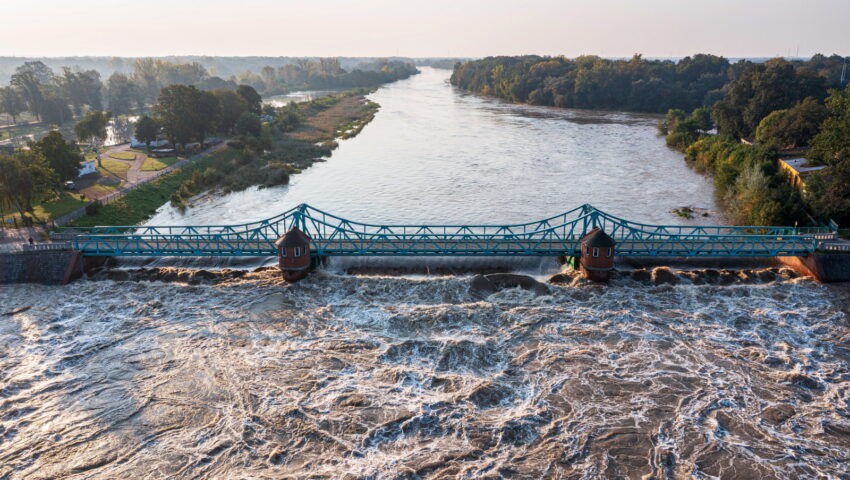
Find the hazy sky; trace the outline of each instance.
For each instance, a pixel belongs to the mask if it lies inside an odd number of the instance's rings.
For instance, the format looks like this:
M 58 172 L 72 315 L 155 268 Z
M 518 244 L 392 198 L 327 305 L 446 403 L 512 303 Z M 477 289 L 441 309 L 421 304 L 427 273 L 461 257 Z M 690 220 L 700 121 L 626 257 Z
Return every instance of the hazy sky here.
M 199 54 L 214 55 L 323 56 L 477 56 L 530 53 L 574 56 L 587 53 L 609 56 L 629 56 L 637 52 L 650 56 L 681 56 L 701 52 L 731 56 L 809 55 L 816 53 L 850 55 L 850 0 L 543 0 L 423 0 L 417 1 L 359 0 L 0 0 L 0 55 L 31 56 L 96 55 L 130 56 Z

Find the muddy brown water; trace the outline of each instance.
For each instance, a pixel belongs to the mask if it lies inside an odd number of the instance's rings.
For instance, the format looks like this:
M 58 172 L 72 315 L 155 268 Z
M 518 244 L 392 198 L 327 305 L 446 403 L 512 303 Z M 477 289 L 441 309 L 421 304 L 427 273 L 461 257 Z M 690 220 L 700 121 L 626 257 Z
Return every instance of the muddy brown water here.
M 545 296 L 517 288 L 502 289 L 483 298 L 469 291 L 473 276 L 360 276 L 318 272 L 297 285 L 283 284 L 274 269 L 220 273 L 174 269 L 105 274 L 64 287 L 1 286 L 0 343 L 0 479 L 94 478 L 334 478 L 357 479 L 512 478 L 847 478 L 850 453 L 850 334 L 847 288 L 823 286 L 779 268 L 737 273 L 729 282 L 709 272 L 672 272 L 678 283 L 655 285 L 652 279 L 667 278 L 654 270 L 617 277 L 607 288 L 567 276 Z

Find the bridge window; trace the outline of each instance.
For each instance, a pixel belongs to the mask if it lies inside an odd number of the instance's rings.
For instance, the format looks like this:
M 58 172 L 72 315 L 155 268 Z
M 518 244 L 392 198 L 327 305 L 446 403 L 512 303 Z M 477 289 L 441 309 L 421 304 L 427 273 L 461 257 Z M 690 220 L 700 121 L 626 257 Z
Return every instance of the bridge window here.
M 607 257 L 612 257 L 613 253 L 613 248 L 611 247 L 610 246 L 607 250 Z
M 598 257 L 599 255 L 599 248 L 597 247 L 593 247 L 592 254 L 593 257 Z
M 294 255 L 295 257 L 299 257 L 301 254 L 301 248 L 299 247 L 295 247 L 294 250 Z

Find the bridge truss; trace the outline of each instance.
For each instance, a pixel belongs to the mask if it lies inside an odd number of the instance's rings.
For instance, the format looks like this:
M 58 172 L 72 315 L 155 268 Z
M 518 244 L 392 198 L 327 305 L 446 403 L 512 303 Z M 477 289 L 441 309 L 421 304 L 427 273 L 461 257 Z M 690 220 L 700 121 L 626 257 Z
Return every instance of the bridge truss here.
M 274 217 L 256 222 L 237 225 L 206 226 L 115 226 L 90 228 L 73 237 L 74 247 L 87 255 L 124 256 L 276 256 L 275 240 L 292 227 L 298 227 L 311 237 L 311 254 L 321 256 L 533 256 L 578 255 L 580 238 L 594 227 L 599 227 L 617 241 L 617 255 L 634 256 L 762 256 L 807 255 L 817 248 L 817 239 L 801 229 L 780 227 L 648 225 L 624 220 L 586 204 L 559 215 L 528 223 L 504 225 L 379 225 L 352 221 L 323 211 L 304 203 Z

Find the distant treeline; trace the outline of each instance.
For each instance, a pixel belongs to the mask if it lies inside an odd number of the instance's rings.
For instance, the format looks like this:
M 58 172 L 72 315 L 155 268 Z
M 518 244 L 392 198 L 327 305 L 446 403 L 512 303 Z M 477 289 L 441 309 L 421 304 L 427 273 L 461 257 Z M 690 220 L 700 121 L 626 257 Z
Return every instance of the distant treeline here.
M 133 61 L 130 73 L 113 72 L 104 83 L 100 71 L 65 67 L 58 73 L 42 61 L 29 61 L 16 67 L 10 78 L 9 87 L 0 87 L 0 114 L 8 114 L 14 124 L 22 113 L 28 112 L 38 120 L 50 124 L 60 125 L 81 114 L 82 110 L 109 110 L 115 115 L 130 113 L 133 109 L 144 110 L 155 102 L 163 88 L 173 85 L 192 85 L 201 90 L 236 90 L 239 85 L 249 85 L 262 94 L 284 93 L 292 89 L 330 89 L 367 88 L 407 77 L 419 72 L 412 63 L 383 59 L 358 64 L 356 68 L 346 70 L 337 58 L 312 60 L 301 59 L 278 68 L 267 66 L 260 68 L 259 73 L 247 72 L 227 79 L 211 74 L 200 62 L 178 63 L 148 58 Z
M 571 108 L 606 109 L 662 113 L 674 108 L 690 111 L 701 106 L 712 106 L 724 96 L 724 89 L 730 82 L 768 67 L 772 63 L 781 63 L 783 68 L 774 70 L 778 78 L 762 78 L 777 88 L 764 103 L 782 103 L 782 96 L 791 97 L 801 94 L 823 99 L 828 87 L 838 85 L 844 61 L 843 57 L 816 55 L 807 61 L 778 59 L 759 64 L 744 59 L 732 64 L 724 57 L 698 53 L 675 62 L 670 60 L 647 60 L 638 55 L 626 60 L 605 59 L 595 56 L 584 56 L 575 58 L 530 56 L 508 57 L 490 57 L 457 65 L 451 78 L 452 84 L 475 93 L 489 95 L 515 102 Z M 786 80 L 794 80 L 790 83 L 780 83 Z
M 267 66 L 275 69 L 302 61 L 317 61 L 322 57 L 259 57 L 179 56 L 151 57 L 97 57 L 76 56 L 72 57 L 0 57 L 0 84 L 7 84 L 19 65 L 28 62 L 40 61 L 55 71 L 60 71 L 65 65 L 77 71 L 94 70 L 99 71 L 104 79 L 115 73 L 132 74 L 137 60 L 149 58 L 175 64 L 189 64 L 196 63 L 204 67 L 210 74 L 227 80 L 247 72 L 259 72 Z M 342 68 L 350 71 L 362 64 L 383 60 L 410 63 L 419 66 L 431 66 L 451 69 L 455 63 L 467 59 L 445 58 L 367 57 L 336 57 Z
M 333 89 L 366 88 L 374 87 L 411 76 L 419 72 L 413 63 L 383 59 L 362 63 L 347 72 L 337 58 L 323 58 L 316 60 L 299 59 L 294 63 L 275 68 L 268 66 L 263 67 L 258 74 L 250 72 L 240 75 L 235 79 L 238 83 L 248 85 L 265 94 L 285 93 L 293 89 Z

